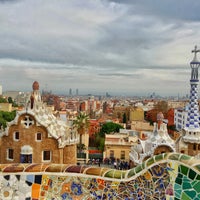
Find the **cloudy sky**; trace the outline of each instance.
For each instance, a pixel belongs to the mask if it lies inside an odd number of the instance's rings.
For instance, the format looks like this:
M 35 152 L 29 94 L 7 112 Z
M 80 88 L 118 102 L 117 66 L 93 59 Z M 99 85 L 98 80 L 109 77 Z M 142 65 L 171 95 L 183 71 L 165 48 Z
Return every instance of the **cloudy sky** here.
M 40 84 L 40 89 L 52 90 L 53 93 L 59 93 L 68 94 L 71 87 L 74 92 L 78 88 L 80 94 L 103 94 L 107 92 L 112 95 L 118 94 L 125 95 L 148 95 L 154 92 L 161 95 L 184 95 L 189 93 L 190 68 L 189 64 L 193 57 L 191 51 L 195 45 L 200 45 L 200 1 L 194 0 L 105 0 L 0 0 L 0 82 L 4 91 L 11 90 L 30 91 L 33 81 L 37 80 Z

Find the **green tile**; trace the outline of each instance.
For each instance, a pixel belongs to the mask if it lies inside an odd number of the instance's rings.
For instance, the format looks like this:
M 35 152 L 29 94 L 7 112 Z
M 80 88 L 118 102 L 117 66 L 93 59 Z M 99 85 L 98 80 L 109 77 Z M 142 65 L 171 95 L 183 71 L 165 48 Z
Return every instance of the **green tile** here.
M 193 180 L 196 176 L 197 175 L 196 172 L 191 169 L 190 168 L 189 175 L 188 173 L 189 178 Z
M 190 189 L 192 188 L 190 183 L 186 182 L 183 182 L 182 186 L 183 190 Z
M 143 162 L 141 166 L 143 170 L 145 167 L 145 163 Z
M 200 192 L 200 182 L 197 182 L 193 187 L 199 194 Z
M 163 155 L 163 159 L 166 159 L 168 155 L 168 153 L 163 153 L 165 154 L 161 154 Z
M 191 184 L 192 186 L 193 188 L 194 186 L 195 185 L 200 182 L 196 180 L 194 182 L 193 180 Z
M 182 173 L 187 176 L 188 170 L 189 170 L 188 167 L 184 166 L 185 165 L 180 165 L 179 169 L 181 173 Z
M 113 179 L 114 178 L 120 179 L 123 178 L 123 171 L 117 170 L 116 170 L 113 175 Z
M 112 178 L 113 176 L 114 170 L 113 170 L 106 172 L 104 176 L 104 177 L 108 177 Z
M 179 173 L 178 174 L 177 178 L 181 178 L 182 179 L 183 178 L 183 174 Z
M 200 180 L 200 175 L 197 175 L 196 180 Z
M 184 191 L 187 195 L 188 197 L 189 195 L 190 199 L 192 199 L 196 197 L 196 192 L 191 190 L 186 190 L 188 191 Z
M 181 199 L 182 200 L 191 200 L 191 198 L 186 194 L 184 193 L 186 192 L 182 192 Z
M 183 154 L 180 158 L 181 161 L 186 160 L 190 160 L 191 158 L 191 156 L 184 154 Z
M 146 163 L 147 166 L 149 166 L 153 164 L 155 162 L 153 157 L 151 158 L 149 158 Z
M 175 197 L 176 197 L 180 199 L 181 198 L 182 190 L 175 190 Z
M 155 160 L 158 161 L 163 160 L 163 154 L 160 154 L 155 156 Z
M 181 185 L 180 185 L 176 183 L 175 182 L 174 187 L 175 192 L 176 190 L 179 191 L 179 190 L 182 191 L 182 189 Z
M 188 177 L 184 175 L 183 180 L 185 182 L 191 182 L 191 181 Z
M 175 182 L 180 185 L 182 185 L 182 179 L 180 178 L 176 178 Z
M 137 173 L 141 171 L 143 170 L 141 169 L 143 169 L 141 165 L 139 165 L 135 167 L 135 172 Z
M 179 160 L 179 158 L 180 154 L 175 154 L 175 153 L 171 155 L 170 154 L 169 159 L 174 160 Z
M 131 169 L 128 173 L 127 177 L 129 178 L 135 175 L 135 173 L 134 169 L 135 168 Z

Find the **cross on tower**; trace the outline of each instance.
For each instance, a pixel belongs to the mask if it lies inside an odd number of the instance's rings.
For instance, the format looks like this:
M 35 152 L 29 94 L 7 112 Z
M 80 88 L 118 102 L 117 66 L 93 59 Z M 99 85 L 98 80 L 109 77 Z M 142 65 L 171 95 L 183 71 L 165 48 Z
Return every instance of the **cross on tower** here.
M 194 59 L 193 60 L 194 62 L 197 61 L 197 53 L 200 52 L 200 50 L 197 49 L 197 45 L 196 44 L 194 50 L 192 50 L 192 53 L 194 53 Z

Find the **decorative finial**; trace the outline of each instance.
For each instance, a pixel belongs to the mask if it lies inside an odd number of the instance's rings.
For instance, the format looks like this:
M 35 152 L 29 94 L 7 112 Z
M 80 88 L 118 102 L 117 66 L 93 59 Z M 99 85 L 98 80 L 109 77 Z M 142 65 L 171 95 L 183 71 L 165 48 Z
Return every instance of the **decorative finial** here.
M 198 62 L 197 57 L 197 53 L 200 52 L 200 50 L 197 49 L 197 45 L 196 44 L 193 51 L 192 49 L 192 53 L 194 53 L 194 57 L 192 62 Z

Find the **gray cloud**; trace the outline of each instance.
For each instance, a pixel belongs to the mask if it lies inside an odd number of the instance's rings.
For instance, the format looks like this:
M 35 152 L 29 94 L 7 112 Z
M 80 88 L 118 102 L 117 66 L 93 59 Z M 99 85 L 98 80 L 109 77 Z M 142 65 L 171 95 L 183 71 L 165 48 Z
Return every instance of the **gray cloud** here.
M 123 91 L 130 94 L 139 93 L 146 93 L 156 87 L 156 91 L 163 94 L 172 92 L 174 94 L 176 93 L 173 83 L 181 87 L 178 89 L 184 93 L 188 93 L 182 83 L 183 79 L 187 85 L 189 82 L 185 81 L 190 75 L 190 70 L 189 63 L 192 58 L 191 49 L 195 44 L 199 44 L 200 25 L 198 11 L 200 4 L 193 0 L 184 0 L 180 3 L 171 0 L 159 1 L 147 0 L 134 1 L 129 0 L 117 1 L 90 0 L 86 1 L 78 0 L 71 1 L 43 0 L 20 0 L 14 1 L 0 1 L 0 25 L 1 29 L 0 36 L 0 81 L 3 86 L 4 90 L 27 90 L 34 80 L 38 80 L 42 86 L 48 85 L 49 89 L 54 91 L 65 92 L 71 87 L 77 87 L 80 91 L 84 91 L 90 93 L 89 91 L 99 92 L 108 91 L 118 92 Z M 167 81 L 173 84 L 166 84 Z

